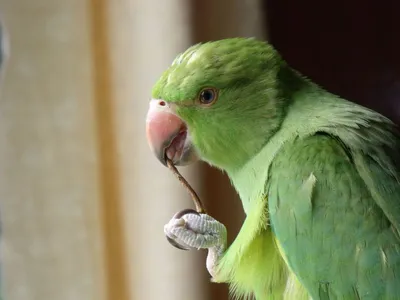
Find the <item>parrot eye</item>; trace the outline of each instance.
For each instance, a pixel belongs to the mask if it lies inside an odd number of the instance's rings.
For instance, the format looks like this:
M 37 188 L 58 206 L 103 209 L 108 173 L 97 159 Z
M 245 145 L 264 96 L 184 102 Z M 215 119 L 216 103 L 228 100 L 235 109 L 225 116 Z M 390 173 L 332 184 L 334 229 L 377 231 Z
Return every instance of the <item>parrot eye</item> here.
M 217 99 L 218 93 L 216 89 L 214 88 L 205 88 L 200 92 L 199 96 L 199 100 L 201 104 L 208 106 L 212 105 Z

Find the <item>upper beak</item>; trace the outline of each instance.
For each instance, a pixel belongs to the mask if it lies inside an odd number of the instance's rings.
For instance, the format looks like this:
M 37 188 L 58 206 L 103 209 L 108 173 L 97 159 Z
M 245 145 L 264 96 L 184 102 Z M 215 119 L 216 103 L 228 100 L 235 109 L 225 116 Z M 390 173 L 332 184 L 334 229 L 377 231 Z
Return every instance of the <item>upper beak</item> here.
M 180 117 L 178 117 L 171 105 L 164 100 L 152 99 L 150 102 L 150 106 L 147 114 L 146 127 L 147 139 L 151 150 L 162 163 L 166 166 L 166 158 L 170 159 L 175 165 L 185 165 L 197 160 L 197 156 L 194 150 L 188 133 L 188 129 L 186 125 Z

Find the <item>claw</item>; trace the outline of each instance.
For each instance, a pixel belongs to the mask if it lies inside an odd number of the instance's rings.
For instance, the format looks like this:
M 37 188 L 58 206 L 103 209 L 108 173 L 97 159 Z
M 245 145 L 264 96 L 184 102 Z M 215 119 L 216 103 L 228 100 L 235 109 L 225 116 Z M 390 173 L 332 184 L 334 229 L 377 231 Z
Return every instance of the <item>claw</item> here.
M 173 217 L 173 218 L 177 219 L 181 218 L 185 215 L 187 214 L 191 214 L 200 215 L 196 210 L 192 209 L 184 209 L 176 213 Z
M 167 239 L 170 244 L 178 249 L 187 251 L 191 249 L 189 248 L 184 247 L 171 238 L 166 235 L 166 237 Z
M 193 214 L 200 215 L 196 210 L 190 209 L 185 209 L 176 213 L 173 217 L 173 218 L 178 219 L 182 218 L 184 215 L 189 214 Z M 168 236 L 166 234 L 166 237 L 169 243 L 173 246 L 181 250 L 185 250 L 186 251 L 190 250 L 190 248 L 185 247 L 178 243 L 174 240 Z

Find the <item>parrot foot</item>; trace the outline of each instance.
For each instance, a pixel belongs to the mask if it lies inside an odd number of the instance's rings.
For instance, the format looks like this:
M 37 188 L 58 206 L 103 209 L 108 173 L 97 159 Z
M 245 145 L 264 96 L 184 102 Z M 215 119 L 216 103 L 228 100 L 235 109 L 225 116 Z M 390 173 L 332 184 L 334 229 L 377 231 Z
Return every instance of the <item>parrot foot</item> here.
M 186 210 L 185 213 L 177 213 L 164 227 L 164 231 L 170 243 L 179 249 L 188 250 L 191 248 L 200 249 L 208 249 L 207 264 L 207 268 L 210 274 L 214 277 L 215 267 L 219 259 L 225 251 L 227 242 L 227 232 L 225 226 L 207 214 L 201 214 L 191 210 Z

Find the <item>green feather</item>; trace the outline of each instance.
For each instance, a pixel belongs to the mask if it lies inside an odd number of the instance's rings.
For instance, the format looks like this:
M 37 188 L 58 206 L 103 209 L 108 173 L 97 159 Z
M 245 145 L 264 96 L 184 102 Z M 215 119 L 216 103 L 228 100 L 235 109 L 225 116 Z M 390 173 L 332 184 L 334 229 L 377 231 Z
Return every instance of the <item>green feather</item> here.
M 254 293 L 257 300 L 272 299 L 353 299 L 400 299 L 400 140 L 391 121 L 373 111 L 340 98 L 327 92 L 290 68 L 269 44 L 254 39 L 237 38 L 195 45 L 177 57 L 171 66 L 162 76 L 153 89 L 153 97 L 176 103 L 178 113 L 188 126 L 190 135 L 197 151 L 203 160 L 227 172 L 242 201 L 246 219 L 237 237 L 219 262 L 215 282 L 229 282 L 233 296 L 248 297 Z M 215 87 L 220 91 L 216 104 L 205 108 L 196 104 L 196 98 L 203 87 Z
M 207 43 L 194 46 L 176 58 L 173 64 L 161 77 L 155 85 L 152 92 L 152 97 L 180 104 L 177 109 L 178 113 L 187 123 L 191 137 L 202 159 L 218 167 L 226 170 L 238 168 L 250 158 L 255 152 L 263 147 L 269 137 L 276 132 L 283 117 L 285 108 L 279 92 L 275 87 L 277 75 L 285 72 L 282 60 L 273 48 L 266 43 L 252 39 L 235 38 L 226 40 Z M 197 96 L 202 89 L 211 86 L 220 89 L 218 101 L 212 106 L 205 108 L 194 104 Z M 269 122 L 259 122 L 268 116 Z M 246 99 L 246 105 L 243 105 L 243 99 Z M 235 148 L 235 153 L 230 150 Z

